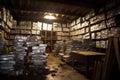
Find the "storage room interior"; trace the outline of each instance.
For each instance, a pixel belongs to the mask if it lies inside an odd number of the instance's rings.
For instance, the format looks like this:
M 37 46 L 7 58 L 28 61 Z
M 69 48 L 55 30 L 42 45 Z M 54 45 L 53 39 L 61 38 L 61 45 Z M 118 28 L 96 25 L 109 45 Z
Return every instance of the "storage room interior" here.
M 0 0 L 0 80 L 120 80 L 120 0 L 68 0 L 70 1 L 64 0 Z

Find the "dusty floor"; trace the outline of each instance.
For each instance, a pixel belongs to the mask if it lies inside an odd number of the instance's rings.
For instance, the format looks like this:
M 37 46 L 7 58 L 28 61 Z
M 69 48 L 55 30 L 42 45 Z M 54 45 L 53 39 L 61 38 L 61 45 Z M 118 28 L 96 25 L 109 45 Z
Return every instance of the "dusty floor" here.
M 45 80 L 88 80 L 84 75 L 77 72 L 75 71 L 77 70 L 75 70 L 71 67 L 63 62 L 57 58 L 51 55 L 48 56 L 48 61 L 47 66 L 52 73 L 47 75 L 47 79 Z
M 90 80 L 88 79 L 84 76 L 85 75 L 79 73 L 74 69 L 70 66 L 60 60 L 59 58 L 55 57 L 49 53 L 48 53 L 49 54 L 48 56 L 47 63 L 45 69 L 44 71 L 43 69 L 43 73 L 35 74 L 37 73 L 32 73 L 32 72 L 28 75 L 23 74 L 25 75 L 15 76 L 10 77 L 6 76 L 0 76 L 0 80 Z

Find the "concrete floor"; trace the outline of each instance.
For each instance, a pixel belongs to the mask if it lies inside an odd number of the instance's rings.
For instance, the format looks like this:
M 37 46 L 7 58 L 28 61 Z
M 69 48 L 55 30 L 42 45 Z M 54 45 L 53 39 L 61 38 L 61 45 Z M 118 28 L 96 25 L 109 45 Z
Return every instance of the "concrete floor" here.
M 46 80 L 90 80 L 88 79 L 87 79 L 84 75 L 79 73 L 74 69 L 70 66 L 66 64 L 60 60 L 58 60 L 60 59 L 55 57 L 50 54 L 49 54 L 47 62 L 47 66 L 46 69 L 47 67 L 50 71 L 50 74 L 48 74 Z

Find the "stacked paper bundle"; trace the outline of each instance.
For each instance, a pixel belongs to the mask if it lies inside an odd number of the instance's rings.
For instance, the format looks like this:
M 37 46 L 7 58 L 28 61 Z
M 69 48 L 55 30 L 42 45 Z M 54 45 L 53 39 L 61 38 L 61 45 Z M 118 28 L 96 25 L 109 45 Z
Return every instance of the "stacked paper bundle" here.
M 44 68 L 45 68 L 46 61 L 47 59 L 47 54 L 46 56 L 45 52 L 47 45 L 46 44 L 42 44 L 42 40 L 41 42 L 40 39 L 38 37 L 34 36 L 30 36 L 27 42 L 26 43 L 27 49 L 28 47 L 27 52 L 27 56 L 30 58 L 26 60 L 29 61 L 29 66 L 30 70 L 35 71 L 42 71 L 43 69 Z M 41 70 L 38 70 L 39 69 Z
M 25 59 L 23 58 L 25 57 L 27 52 L 26 53 L 27 47 L 24 46 L 24 45 L 26 41 L 27 37 L 21 36 L 16 36 L 15 39 L 15 46 L 14 47 L 15 51 L 14 51 L 16 63 L 16 69 L 20 69 L 23 68 L 25 60 L 24 62 Z
M 31 62 L 30 67 L 31 68 L 35 70 L 37 70 L 41 68 L 41 69 L 45 68 L 46 61 L 47 59 L 47 55 L 45 55 L 46 46 L 48 45 L 45 44 L 38 44 L 38 46 L 32 46 L 32 51 L 31 54 L 30 52 L 31 56 L 30 64 Z
M 0 54 L 4 54 L 5 52 L 5 42 L 1 41 L 0 42 Z
M 6 55 L 8 54 L 4 55 L 0 55 L 0 73 L 5 74 L 10 74 L 12 70 L 13 71 L 14 71 L 14 67 L 15 63 L 14 58 L 16 56 L 12 55 Z

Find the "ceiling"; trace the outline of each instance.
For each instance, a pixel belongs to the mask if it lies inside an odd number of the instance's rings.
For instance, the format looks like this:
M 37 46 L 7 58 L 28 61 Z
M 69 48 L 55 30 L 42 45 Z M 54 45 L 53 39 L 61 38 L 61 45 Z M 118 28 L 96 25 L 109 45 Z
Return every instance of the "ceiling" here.
M 11 14 L 12 14 L 14 19 L 19 21 L 23 20 L 36 21 L 42 21 L 53 22 L 68 23 L 72 21 L 80 16 L 84 16 L 87 13 L 92 10 L 97 10 L 104 5 L 104 3 L 108 0 L 0 0 L 0 3 L 8 9 L 10 10 Z M 45 13 L 54 13 L 57 18 L 56 20 L 51 20 L 53 21 L 43 19 L 43 17 Z

